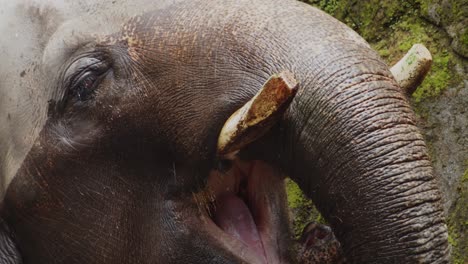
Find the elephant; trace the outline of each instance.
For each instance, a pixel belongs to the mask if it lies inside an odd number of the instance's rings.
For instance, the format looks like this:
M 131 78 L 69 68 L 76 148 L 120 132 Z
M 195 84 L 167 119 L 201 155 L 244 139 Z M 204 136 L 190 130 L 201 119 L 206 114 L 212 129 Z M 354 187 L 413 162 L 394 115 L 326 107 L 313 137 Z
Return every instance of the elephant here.
M 284 179 L 289 176 L 316 205 L 333 230 L 348 263 L 448 263 L 450 248 L 440 192 L 434 177 L 426 144 L 418 128 L 408 99 L 379 55 L 354 31 L 325 13 L 301 2 L 290 0 L 200 0 L 8 1 L 1 2 L 0 77 L 0 171 L 2 198 L 0 213 L 0 258 L 3 263 L 290 263 L 294 261 Z M 218 153 L 218 139 L 229 117 L 253 98 L 270 78 L 286 71 L 297 84 L 286 106 L 260 134 L 227 157 Z

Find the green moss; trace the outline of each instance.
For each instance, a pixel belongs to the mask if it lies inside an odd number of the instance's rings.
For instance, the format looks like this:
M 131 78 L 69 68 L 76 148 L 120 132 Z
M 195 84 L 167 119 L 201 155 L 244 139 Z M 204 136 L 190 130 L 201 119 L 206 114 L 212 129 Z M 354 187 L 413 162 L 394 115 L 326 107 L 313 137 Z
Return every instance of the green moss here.
M 313 204 L 302 192 L 296 183 L 289 179 L 286 179 L 286 186 L 288 198 L 288 204 L 292 212 L 293 216 L 293 231 L 296 238 L 300 237 L 305 226 L 307 224 L 313 221 L 321 223 L 325 223 L 325 221 Z
M 451 0 L 447 1 L 425 0 L 415 0 L 415 3 L 420 6 L 420 15 L 424 17 L 429 21 L 440 26 L 446 30 L 450 31 L 451 37 L 449 38 L 453 38 L 452 48 L 459 54 L 468 59 L 468 43 L 466 37 L 466 19 L 468 16 L 468 5 L 466 4 L 466 0 Z
M 445 51 L 439 53 L 440 55 L 433 58 L 433 65 L 430 73 L 422 84 L 415 92 L 413 95 L 415 102 L 418 103 L 425 99 L 425 98 L 436 97 L 444 90 L 448 87 L 450 83 L 452 78 L 451 73 L 449 67 L 449 63 L 451 59 L 451 54 Z
M 453 247 L 457 247 L 458 243 L 458 237 L 456 238 L 453 237 L 453 232 L 449 232 L 448 240 L 449 244 Z
M 433 57 L 433 63 L 430 71 L 425 79 L 412 96 L 417 108 L 417 104 L 427 99 L 437 97 L 450 85 L 458 81 L 460 77 L 457 74 L 453 69 L 453 53 L 447 49 L 450 44 L 445 33 L 431 24 L 427 23 L 422 18 L 405 16 L 403 20 L 395 23 L 392 27 L 391 33 L 388 38 L 371 44 L 387 62 L 391 65 L 395 64 L 414 44 L 421 43 L 429 49 Z
M 465 30 L 462 35 L 461 34 L 460 40 L 462 44 L 463 45 L 468 46 L 468 30 L 465 29 Z
M 333 14 L 339 6 L 339 2 L 345 2 L 341 0 L 304 0 L 302 1 L 312 5 L 313 5 L 328 13 Z
M 428 75 L 422 84 L 418 88 L 413 95 L 414 102 L 418 103 L 428 98 L 434 98 L 441 94 L 449 85 L 453 79 L 452 72 L 450 68 L 452 59 L 452 55 L 444 46 L 444 33 L 418 18 L 408 18 L 394 25 L 393 30 L 393 34 L 390 38 L 387 44 L 394 45 L 390 50 L 391 55 L 386 59 L 392 64 L 397 62 L 415 43 L 421 43 L 428 47 L 433 56 L 433 65 Z M 376 48 L 390 49 L 381 43 L 381 46 L 373 46 Z
M 320 8 L 326 12 L 330 13 L 334 13 L 339 6 L 338 7 L 338 2 L 340 2 L 341 1 L 333 0 L 319 0 L 321 1 L 316 1 L 319 7 Z
M 287 195 L 288 205 L 292 208 L 297 208 L 303 205 L 303 195 L 300 189 L 296 183 L 289 179 L 287 179 L 286 182 Z
M 440 1 L 432 0 L 416 0 L 415 3 L 419 5 L 420 12 L 424 17 L 429 17 L 429 13 L 432 9 L 439 17 L 441 24 L 446 25 L 462 21 L 465 19 L 468 13 L 468 8 L 466 4 L 466 1 L 462 0 L 451 0 L 444 3 Z
M 391 54 L 389 50 L 384 48 L 380 50 L 378 50 L 379 54 L 382 58 L 388 58 Z
M 458 186 L 459 197 L 455 203 L 454 208 L 449 216 L 448 226 L 449 230 L 449 235 L 448 239 L 452 247 L 452 262 L 456 264 L 462 264 L 468 262 L 468 207 L 466 206 L 468 203 L 468 167 L 461 178 L 462 179 L 459 188 Z
M 399 51 L 406 52 L 411 48 L 413 44 L 418 43 L 426 43 L 430 41 L 430 37 L 428 35 L 428 28 L 419 21 L 416 19 L 410 19 L 399 22 L 401 23 L 396 24 L 395 29 L 395 33 L 401 38 L 398 44 Z
M 403 1 L 392 1 L 370 0 L 365 1 L 345 0 L 302 0 L 302 1 L 313 5 L 321 9 L 347 24 L 369 41 L 384 39 L 382 33 L 385 32 L 385 29 L 394 24 L 406 11 L 410 9 L 410 3 Z
M 421 13 L 426 14 L 429 12 L 429 5 L 431 1 L 423 0 L 419 0 L 415 1 L 418 2 L 420 6 L 420 9 Z

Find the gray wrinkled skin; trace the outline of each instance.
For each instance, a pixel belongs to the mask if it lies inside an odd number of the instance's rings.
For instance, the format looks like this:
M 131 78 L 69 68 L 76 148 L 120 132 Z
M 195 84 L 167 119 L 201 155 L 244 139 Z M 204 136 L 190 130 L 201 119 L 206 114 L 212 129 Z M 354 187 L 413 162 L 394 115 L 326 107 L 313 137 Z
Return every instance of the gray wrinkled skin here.
M 446 227 L 438 189 L 435 181 L 424 141 L 415 124 L 413 112 L 385 64 L 363 39 L 347 27 L 319 10 L 298 2 L 286 0 L 102 1 L 26 1 L 18 3 L 2 0 L 0 4 L 0 58 L 0 172 L 3 202 L 0 214 L 11 230 L 0 234 L 14 241 L 25 263 L 228 263 L 253 262 L 218 240 L 204 224 L 191 194 L 203 188 L 208 170 L 213 167 L 217 136 L 225 120 L 239 107 L 249 100 L 271 75 L 286 69 L 294 73 L 301 87 L 289 110 L 276 128 L 263 139 L 245 150 L 244 156 L 268 161 L 297 182 L 330 223 L 343 248 L 346 260 L 353 263 L 447 263 L 449 252 Z M 82 102 L 68 93 L 67 76 L 77 70 L 73 63 L 79 58 L 91 57 L 103 53 L 99 59 L 107 62 L 108 72 L 98 86 L 92 99 Z M 286 263 L 290 261 L 288 224 L 284 185 L 267 183 L 265 196 L 273 203 L 272 223 L 278 227 L 274 234 L 279 262 Z

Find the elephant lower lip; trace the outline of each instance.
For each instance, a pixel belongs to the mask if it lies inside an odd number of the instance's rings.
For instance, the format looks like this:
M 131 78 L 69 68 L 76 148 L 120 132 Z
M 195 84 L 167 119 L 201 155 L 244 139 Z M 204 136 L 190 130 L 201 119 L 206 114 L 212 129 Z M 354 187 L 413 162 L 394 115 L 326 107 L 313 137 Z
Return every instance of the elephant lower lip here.
M 243 262 L 252 263 L 280 263 L 280 259 L 278 246 L 282 243 L 279 233 L 281 229 L 278 225 L 280 216 L 276 214 L 283 203 L 282 196 L 277 196 L 279 188 L 283 188 L 284 177 L 269 165 L 260 161 L 242 161 L 236 160 L 230 170 L 224 172 L 212 171 L 209 177 L 206 191 L 200 196 L 209 197 L 211 204 L 206 214 L 209 231 L 215 239 L 219 241 L 225 248 L 241 258 Z

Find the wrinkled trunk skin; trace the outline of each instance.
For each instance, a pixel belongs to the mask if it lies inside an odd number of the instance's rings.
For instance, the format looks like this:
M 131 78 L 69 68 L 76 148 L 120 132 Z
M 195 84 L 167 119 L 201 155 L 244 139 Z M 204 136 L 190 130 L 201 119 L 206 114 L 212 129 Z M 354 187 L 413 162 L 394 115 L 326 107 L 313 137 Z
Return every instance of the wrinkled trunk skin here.
M 345 253 L 350 263 L 447 263 L 449 252 L 447 240 L 447 230 L 441 204 L 441 197 L 433 173 L 425 142 L 415 123 L 415 118 L 407 100 L 389 72 L 387 67 L 370 48 L 359 45 L 343 45 L 335 44 L 333 56 L 326 49 L 311 62 L 312 72 L 319 72 L 312 78 L 303 78 L 300 73 L 301 89 L 292 105 L 284 123 L 287 148 L 282 156 L 284 169 L 313 201 L 334 229 L 344 248 Z
M 346 258 L 351 263 L 448 263 L 449 254 L 448 235 L 438 187 L 434 177 L 426 145 L 422 136 L 415 124 L 415 117 L 407 99 L 393 78 L 388 67 L 374 50 L 360 37 L 348 27 L 322 12 L 292 2 L 286 12 L 270 20 L 267 29 L 248 43 L 255 43 L 271 74 L 286 69 L 292 71 L 299 83 L 299 91 L 279 127 L 250 148 L 247 153 L 280 165 L 286 174 L 290 176 L 313 201 L 332 227 L 343 247 Z M 257 64 L 256 69 L 264 69 L 265 65 Z M 271 38 L 282 41 L 271 42 Z M 248 58 L 255 61 L 255 55 Z M 301 25 L 294 28 L 290 24 Z

